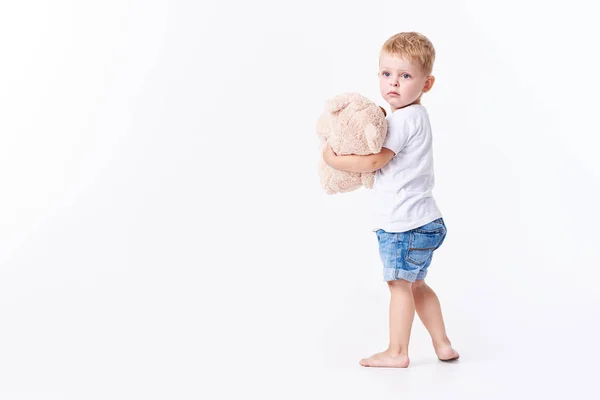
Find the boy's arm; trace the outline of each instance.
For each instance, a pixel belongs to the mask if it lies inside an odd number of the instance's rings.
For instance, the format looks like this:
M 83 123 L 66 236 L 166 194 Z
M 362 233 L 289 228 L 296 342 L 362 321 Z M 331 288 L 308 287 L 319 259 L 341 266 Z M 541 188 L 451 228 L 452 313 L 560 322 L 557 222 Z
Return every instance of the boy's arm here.
M 325 162 L 333 168 L 344 171 L 362 173 L 373 172 L 385 166 L 395 155 L 393 151 L 387 148 L 383 147 L 379 153 L 367 155 L 347 155 L 339 156 L 334 153 L 329 144 L 326 144 L 323 153 L 323 158 Z

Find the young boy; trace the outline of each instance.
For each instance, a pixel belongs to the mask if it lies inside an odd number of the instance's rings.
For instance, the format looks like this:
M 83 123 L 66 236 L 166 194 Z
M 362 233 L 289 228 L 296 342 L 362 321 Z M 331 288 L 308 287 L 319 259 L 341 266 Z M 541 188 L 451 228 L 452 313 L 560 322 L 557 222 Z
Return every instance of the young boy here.
M 382 46 L 379 62 L 379 83 L 381 95 L 391 107 L 391 114 L 387 117 L 388 134 L 380 153 L 366 156 L 351 155 L 338 157 L 328 145 L 323 152 L 324 161 L 335 169 L 357 172 L 377 171 L 372 192 L 373 229 L 378 239 L 380 256 L 384 267 L 384 278 L 390 290 L 389 329 L 389 344 L 387 350 L 359 361 L 362 366 L 373 367 L 394 367 L 405 368 L 409 366 L 408 347 L 415 310 L 431 336 L 436 355 L 442 361 L 456 360 L 460 356 L 452 347 L 447 335 L 438 298 L 433 290 L 424 282 L 434 251 L 440 247 L 446 236 L 446 227 L 440 211 L 433 197 L 434 177 L 432 146 L 432 134 L 427 111 L 421 104 L 422 94 L 430 91 L 435 79 L 431 74 L 435 55 L 434 47 L 427 38 L 417 32 L 403 32 L 390 37 Z

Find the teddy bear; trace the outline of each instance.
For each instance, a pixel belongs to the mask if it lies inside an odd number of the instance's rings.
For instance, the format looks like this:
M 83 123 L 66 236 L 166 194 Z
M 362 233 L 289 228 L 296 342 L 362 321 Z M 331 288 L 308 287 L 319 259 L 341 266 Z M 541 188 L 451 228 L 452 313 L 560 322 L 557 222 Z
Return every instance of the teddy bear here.
M 387 128 L 386 111 L 364 96 L 355 92 L 348 92 L 336 96 L 326 102 L 324 110 L 318 119 L 316 130 L 322 149 L 327 142 L 337 155 L 365 155 L 379 153 L 387 135 Z M 327 194 L 343 193 L 353 191 L 361 187 L 372 189 L 376 172 L 359 173 L 336 170 L 325 163 L 321 157 L 319 165 L 319 173 L 321 185 Z

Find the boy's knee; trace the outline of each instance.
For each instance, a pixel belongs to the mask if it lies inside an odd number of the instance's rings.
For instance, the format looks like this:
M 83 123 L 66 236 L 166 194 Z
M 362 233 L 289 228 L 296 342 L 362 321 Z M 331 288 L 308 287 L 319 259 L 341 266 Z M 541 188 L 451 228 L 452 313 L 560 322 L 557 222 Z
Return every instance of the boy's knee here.
M 412 284 L 412 288 L 413 292 L 423 288 L 425 287 L 425 281 L 423 280 L 417 280 Z

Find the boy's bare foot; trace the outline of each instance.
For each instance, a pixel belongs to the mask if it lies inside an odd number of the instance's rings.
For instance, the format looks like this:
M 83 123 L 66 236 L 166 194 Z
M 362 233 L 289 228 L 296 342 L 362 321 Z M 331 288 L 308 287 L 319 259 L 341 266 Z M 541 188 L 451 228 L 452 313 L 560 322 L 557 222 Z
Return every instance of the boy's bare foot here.
M 366 367 L 408 368 L 410 361 L 407 355 L 397 354 L 392 354 L 387 350 L 380 353 L 375 354 L 370 357 L 360 360 L 360 365 Z
M 445 345 L 437 347 L 434 349 L 439 360 L 444 361 L 449 361 L 456 360 L 460 357 L 458 352 L 455 350 L 449 345 Z

